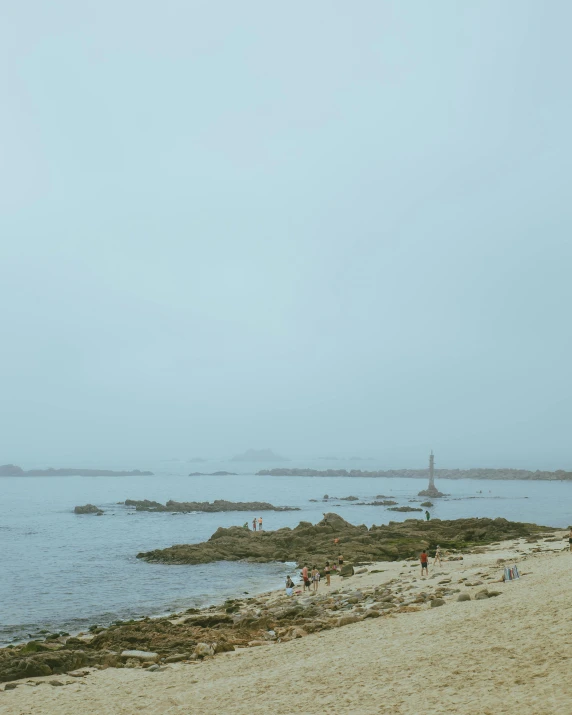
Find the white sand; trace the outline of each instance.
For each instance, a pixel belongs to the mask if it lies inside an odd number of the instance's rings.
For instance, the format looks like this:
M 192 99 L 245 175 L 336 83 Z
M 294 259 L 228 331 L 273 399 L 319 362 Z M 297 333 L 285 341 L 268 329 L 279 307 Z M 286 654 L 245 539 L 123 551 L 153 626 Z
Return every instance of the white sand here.
M 499 577 L 503 571 L 495 563 L 498 557 L 512 558 L 527 575 L 516 582 L 489 584 L 503 595 L 486 600 L 457 603 L 452 596 L 443 607 L 432 609 L 423 604 L 418 612 L 385 616 L 312 635 L 291 642 L 244 649 L 193 664 L 174 664 L 154 673 L 138 669 L 105 669 L 78 679 L 65 675 L 37 678 L 30 682 L 46 681 L 40 686 L 19 685 L 15 690 L 0 692 L 0 713 L 12 715 L 158 715 L 306 713 L 469 714 L 480 715 L 510 713 L 540 715 L 572 713 L 572 682 L 567 669 L 572 653 L 572 555 L 563 549 L 567 542 L 544 543 L 542 547 L 559 551 L 524 556 L 515 550 L 515 543 L 504 543 L 484 554 L 467 556 L 464 562 L 446 562 L 441 570 L 453 576 L 453 585 L 462 576 L 473 578 L 478 570 Z M 356 588 L 369 583 L 380 583 L 403 571 L 405 581 L 420 587 L 419 569 L 403 568 L 400 563 L 380 565 L 387 573 L 353 577 L 347 583 Z M 484 587 L 465 588 L 461 583 L 460 588 L 472 594 Z M 46 683 L 57 679 L 65 687 L 55 687 Z M 528 551 L 533 547 L 519 543 L 518 548 Z

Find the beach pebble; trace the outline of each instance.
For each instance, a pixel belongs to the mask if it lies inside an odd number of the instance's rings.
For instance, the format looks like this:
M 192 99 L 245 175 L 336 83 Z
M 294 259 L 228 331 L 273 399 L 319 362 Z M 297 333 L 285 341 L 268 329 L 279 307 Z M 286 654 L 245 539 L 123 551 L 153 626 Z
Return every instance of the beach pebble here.
M 458 596 L 457 601 L 461 602 L 465 601 L 469 601 L 472 599 L 471 598 L 470 594 L 466 593 L 462 593 Z
M 121 652 L 121 657 L 140 660 L 141 661 L 153 661 L 159 658 L 158 653 L 139 650 L 125 650 Z
M 214 656 L 215 650 L 213 646 L 209 644 L 203 643 L 198 643 L 194 651 L 197 656 L 202 657 L 210 656 Z
M 337 619 L 336 625 L 339 627 L 350 624 L 358 622 L 362 620 L 360 616 L 354 615 L 341 616 L 341 617 Z
M 234 651 L 235 649 L 234 645 L 230 644 L 231 643 L 221 641 L 213 645 L 215 654 Z
M 489 593 L 485 590 L 483 590 L 478 592 L 475 596 L 475 600 L 484 600 L 489 598 Z
M 160 665 L 154 664 L 145 669 L 148 672 L 155 672 L 161 670 L 159 666 Z
M 435 598 L 431 600 L 430 604 L 431 608 L 439 607 L 440 606 L 445 605 L 445 603 L 444 599 L 440 598 Z

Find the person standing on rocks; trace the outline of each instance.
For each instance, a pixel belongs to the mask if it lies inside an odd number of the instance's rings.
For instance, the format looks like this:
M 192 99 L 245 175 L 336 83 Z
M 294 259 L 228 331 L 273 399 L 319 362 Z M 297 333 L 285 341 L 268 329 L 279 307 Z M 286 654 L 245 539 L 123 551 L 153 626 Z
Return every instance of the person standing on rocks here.
M 258 530 L 260 531 L 262 530 L 263 520 L 261 516 L 258 519 Z
M 430 514 L 428 510 L 426 510 L 425 513 L 426 520 L 429 521 L 430 519 Z
M 344 561 L 343 557 L 344 556 L 340 553 L 338 557 L 338 564 L 340 567 L 343 566 Z
M 330 586 L 330 565 L 328 560 L 325 565 L 325 569 L 326 581 L 327 586 Z
M 252 527 L 253 531 L 256 531 L 257 527 L 256 526 L 256 517 L 254 517 L 252 523 Z
M 421 570 L 421 576 L 423 576 L 423 572 L 425 571 L 425 572 L 428 577 L 428 555 L 426 551 L 427 550 L 423 550 L 420 556 Z
M 572 551 L 572 527 L 570 528 L 569 539 L 569 549 L 571 553 Z

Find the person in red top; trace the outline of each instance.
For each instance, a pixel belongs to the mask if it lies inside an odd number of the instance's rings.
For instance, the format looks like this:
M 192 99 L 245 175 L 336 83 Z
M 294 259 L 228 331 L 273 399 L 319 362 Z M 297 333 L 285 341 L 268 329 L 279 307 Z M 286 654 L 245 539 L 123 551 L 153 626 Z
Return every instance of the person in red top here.
M 423 550 L 420 556 L 421 570 L 421 576 L 424 576 L 423 575 L 424 569 L 427 576 L 428 574 L 428 556 L 427 551 Z

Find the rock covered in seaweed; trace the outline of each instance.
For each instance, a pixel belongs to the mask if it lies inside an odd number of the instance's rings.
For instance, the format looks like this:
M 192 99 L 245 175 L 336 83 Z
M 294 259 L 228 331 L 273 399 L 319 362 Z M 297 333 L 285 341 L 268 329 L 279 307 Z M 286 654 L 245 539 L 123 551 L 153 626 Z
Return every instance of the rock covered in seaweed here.
M 171 500 L 167 501 L 165 505 L 155 501 L 145 500 L 134 500 L 128 499 L 123 503 L 127 506 L 134 506 L 137 511 L 164 512 L 218 512 L 247 511 L 257 513 L 261 511 L 287 511 L 300 510 L 296 507 L 284 506 L 277 506 L 264 502 L 232 502 L 225 500 L 215 500 L 212 502 L 179 502 Z
M 435 548 L 438 543 L 443 549 L 463 549 L 476 544 L 482 545 L 499 540 L 523 537 L 539 532 L 554 531 L 550 528 L 517 522 L 510 522 L 505 519 L 473 518 L 444 521 L 436 519 L 430 521 L 409 519 L 401 523 L 391 522 L 387 525 L 368 527 L 364 525 L 354 526 L 335 513 L 327 513 L 316 525 L 303 521 L 294 529 L 284 528 L 273 531 L 254 532 L 241 527 L 219 528 L 208 541 L 197 544 L 179 545 L 138 554 L 137 557 L 148 561 L 169 564 L 199 564 L 225 560 L 230 561 L 268 562 L 275 561 L 306 563 L 336 563 L 340 550 L 346 560 L 356 564 L 384 560 L 394 560 L 415 556 L 424 548 Z
M 87 504 L 82 506 L 77 506 L 73 509 L 75 514 L 92 514 L 101 515 L 104 513 L 102 509 L 92 504 Z

